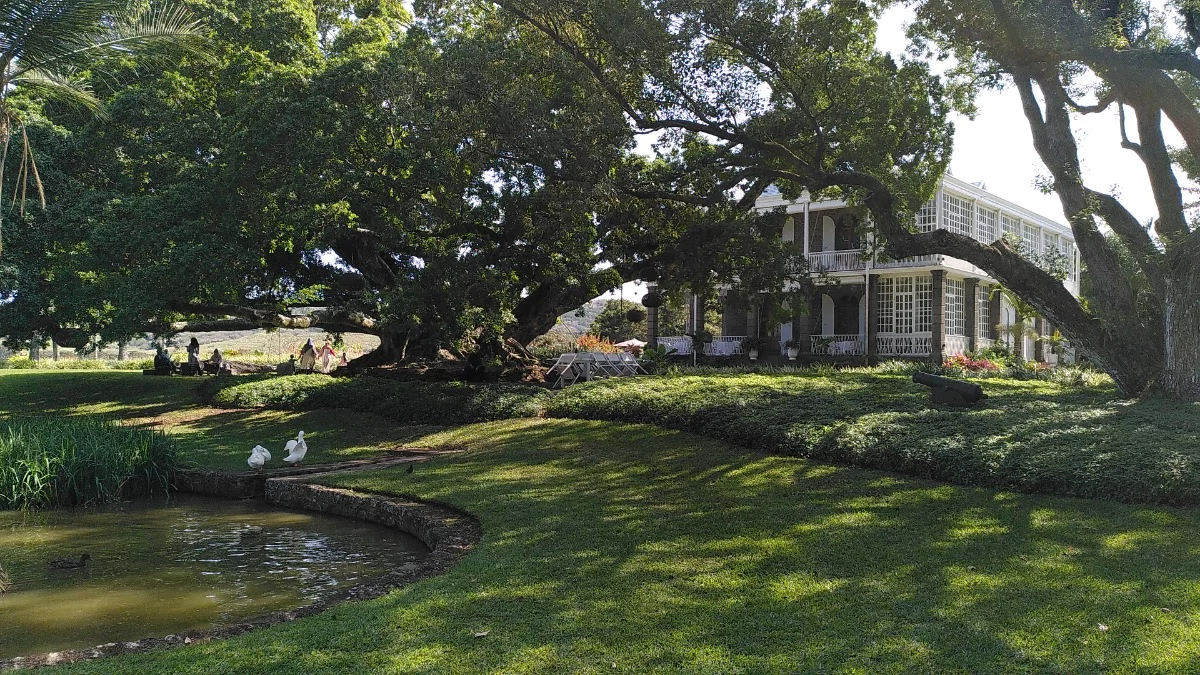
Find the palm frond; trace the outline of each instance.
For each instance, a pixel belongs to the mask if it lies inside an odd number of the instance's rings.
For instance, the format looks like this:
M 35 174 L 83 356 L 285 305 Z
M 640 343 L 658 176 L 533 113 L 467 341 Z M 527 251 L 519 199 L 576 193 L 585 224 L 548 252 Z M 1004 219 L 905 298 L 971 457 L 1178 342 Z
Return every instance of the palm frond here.
M 46 68 L 49 64 L 65 60 L 72 54 L 96 42 L 96 35 L 109 18 L 132 10 L 134 6 L 129 0 L 0 0 L 0 56 L 7 65 L 21 64 L 22 68 Z
M 94 95 L 87 81 L 71 72 L 62 72 L 34 69 L 25 71 L 11 80 L 11 84 L 36 90 L 42 100 L 54 100 L 81 106 L 98 114 L 103 114 L 101 103 Z
M 165 4 L 146 7 L 138 3 L 131 12 L 106 15 L 97 23 L 93 24 L 91 32 L 71 35 L 70 48 L 49 50 L 39 54 L 27 54 L 16 61 L 16 74 L 28 69 L 53 70 L 75 66 L 95 67 L 97 58 L 107 54 L 139 52 L 145 56 L 154 56 L 156 50 L 189 53 L 204 57 L 209 56 L 207 36 L 203 25 L 183 5 Z M 119 4 L 106 0 L 108 5 Z M 82 3 L 89 0 L 73 0 Z M 102 0 L 90 0 L 97 3 Z

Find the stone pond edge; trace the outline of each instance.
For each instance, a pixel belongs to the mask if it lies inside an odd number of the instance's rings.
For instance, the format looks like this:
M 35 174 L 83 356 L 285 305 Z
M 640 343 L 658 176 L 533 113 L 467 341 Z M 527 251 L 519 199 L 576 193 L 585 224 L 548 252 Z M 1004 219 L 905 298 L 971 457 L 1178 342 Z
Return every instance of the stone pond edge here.
M 303 478 L 316 477 L 316 473 L 271 478 L 249 474 L 214 471 L 186 471 L 177 475 L 176 486 L 181 491 L 227 498 L 259 498 L 278 506 L 344 516 L 378 524 L 410 534 L 421 540 L 432 551 L 422 561 L 406 564 L 384 575 L 346 589 L 329 599 L 290 610 L 266 614 L 243 621 L 161 637 L 152 637 L 130 642 L 115 642 L 88 648 L 0 660 L 0 670 L 36 668 L 127 654 L 134 654 L 227 638 L 317 614 L 344 602 L 377 598 L 393 590 L 446 572 L 470 552 L 482 537 L 482 527 L 475 517 L 450 505 L 391 495 L 370 494 L 304 482 Z

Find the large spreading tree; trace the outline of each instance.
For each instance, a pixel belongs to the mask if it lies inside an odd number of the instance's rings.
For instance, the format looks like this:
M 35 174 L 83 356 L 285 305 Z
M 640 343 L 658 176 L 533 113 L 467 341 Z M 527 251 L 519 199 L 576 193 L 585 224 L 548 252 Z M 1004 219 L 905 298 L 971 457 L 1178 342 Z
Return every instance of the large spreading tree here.
M 215 63 L 186 60 L 181 66 L 130 85 L 96 87 L 109 115 L 97 120 L 61 104 L 35 107 L 51 197 L 45 212 L 31 213 L 14 228 L 7 281 L 10 300 L 0 311 L 0 326 L 9 336 L 55 335 L 70 347 L 92 333 L 113 341 L 136 332 L 259 327 L 312 327 L 379 334 L 383 345 L 366 360 L 380 362 L 430 358 L 439 352 L 501 351 L 507 337 L 524 344 L 551 328 L 558 316 L 652 267 L 676 285 L 749 275 L 750 267 L 780 266 L 795 253 L 768 232 L 780 219 L 656 198 L 665 187 L 709 180 L 682 170 L 686 164 L 675 154 L 652 160 L 633 154 L 634 131 L 587 71 L 540 32 L 485 4 L 417 4 L 417 22 L 399 2 L 198 2 L 190 5 L 216 35 Z M 136 58 L 114 66 L 137 68 Z
M 1200 400 L 1200 233 L 1187 215 L 1178 175 L 1200 167 L 1200 58 L 1200 6 L 1184 0 L 1162 13 L 1136 0 L 926 0 L 917 2 L 925 44 L 952 51 L 961 67 L 945 82 L 932 76 L 919 58 L 898 64 L 874 47 L 875 16 L 883 4 L 850 0 L 736 0 L 698 3 L 661 0 L 615 3 L 586 0 L 497 0 L 499 4 L 543 32 L 588 69 L 638 129 L 703 135 L 719 149 L 697 168 L 715 172 L 717 190 L 704 195 L 678 193 L 680 199 L 729 199 L 731 189 L 751 198 L 772 182 L 788 193 L 839 191 L 869 207 L 879 243 L 895 258 L 936 253 L 971 261 L 1028 301 L 1084 353 L 1110 373 L 1122 391 L 1132 396 L 1152 388 L 1183 398 Z M 982 82 L 998 83 L 1009 79 L 1020 92 L 1038 151 L 1049 168 L 1096 291 L 1088 304 L 1081 303 L 1050 273 L 1003 240 L 985 244 L 947 230 L 913 232 L 911 214 L 931 193 L 949 154 L 951 129 L 944 119 L 950 105 L 969 111 L 971 91 Z M 1150 177 L 1159 214 L 1151 229 L 1138 222 L 1115 196 L 1084 184 L 1070 116 L 1115 106 L 1123 111 L 1119 142 L 1137 155 Z M 1185 146 L 1171 149 L 1164 139 L 1164 118 L 1181 132 Z M 1089 79 L 1099 80 L 1094 102 L 1077 102 Z M 1104 222 L 1116 236 L 1107 238 L 1098 223 Z
M 1014 2 L 1010 0 L 928 0 L 920 3 L 916 35 L 957 58 L 959 74 L 967 85 L 992 84 L 1012 86 L 1019 93 L 1037 152 L 1051 173 L 1046 186 L 1057 193 L 1093 283 L 1087 307 L 1052 288 L 1032 288 L 1024 295 L 1107 368 L 1127 394 L 1153 389 L 1188 400 L 1200 400 L 1200 229 L 1180 183 L 1200 174 L 1200 4 L 1185 0 L 1157 8 L 1140 0 Z M 1110 141 L 1129 151 L 1148 179 L 1158 216 L 1150 223 L 1140 223 L 1112 189 L 1088 184 L 1082 167 L 1075 125 L 1078 116 L 1118 110 Z M 1017 262 L 998 256 L 1012 277 L 1024 271 Z M 1183 138 L 1179 148 L 1167 145 L 1171 127 Z

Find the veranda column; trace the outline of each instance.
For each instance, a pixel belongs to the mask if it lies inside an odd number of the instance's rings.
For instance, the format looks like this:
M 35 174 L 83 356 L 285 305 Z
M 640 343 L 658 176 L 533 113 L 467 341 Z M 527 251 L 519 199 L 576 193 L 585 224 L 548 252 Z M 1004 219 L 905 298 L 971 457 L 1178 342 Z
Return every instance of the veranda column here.
M 685 334 L 696 334 L 695 322 L 696 318 L 694 309 L 695 305 L 695 295 L 689 290 L 684 295 L 684 305 L 686 313 L 685 320 Z
M 810 212 L 809 203 L 805 202 L 803 206 L 803 251 L 806 258 L 810 252 Z
M 1001 340 L 1000 327 L 1002 321 L 1001 312 L 1001 294 L 994 291 L 995 286 L 988 286 L 987 288 L 989 307 L 989 318 L 991 325 L 987 327 L 991 338 L 996 344 Z
M 931 325 L 932 335 L 930 361 L 936 364 L 942 364 L 944 360 L 945 296 L 944 270 L 933 270 L 932 275 L 932 308 Z
M 1045 354 L 1045 344 L 1042 340 L 1034 338 L 1034 359 L 1037 361 L 1046 361 Z M 1034 319 L 1034 329 L 1039 339 L 1042 336 L 1044 331 L 1044 320 L 1040 317 Z
M 647 334 L 647 345 L 649 349 L 657 349 L 658 345 L 658 307 L 646 307 Z M 657 293 L 657 284 L 651 283 L 647 285 L 648 293 Z
M 966 333 L 968 340 L 968 350 L 973 352 L 979 349 L 978 340 L 979 336 L 977 314 L 978 296 L 978 279 L 968 277 L 964 284 L 964 298 Z
M 868 298 L 865 352 L 869 363 L 875 363 L 878 359 L 877 355 L 878 349 L 878 320 L 879 304 L 878 287 L 879 275 L 872 274 L 868 276 Z

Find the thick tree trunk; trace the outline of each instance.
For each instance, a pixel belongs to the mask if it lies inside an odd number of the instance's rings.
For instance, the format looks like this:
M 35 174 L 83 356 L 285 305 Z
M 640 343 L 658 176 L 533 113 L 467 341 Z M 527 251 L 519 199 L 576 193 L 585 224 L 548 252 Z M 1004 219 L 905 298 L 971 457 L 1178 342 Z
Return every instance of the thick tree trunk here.
M 402 362 L 408 357 L 409 335 L 408 331 L 400 331 L 384 328 L 379 335 L 381 341 L 379 347 L 351 361 L 349 365 L 350 372 L 354 372 L 366 368 L 393 364 Z
M 1174 398 L 1191 401 L 1200 401 L 1200 275 L 1185 272 L 1166 279 L 1164 303 L 1164 326 L 1165 340 L 1162 370 L 1157 387 L 1164 393 Z

